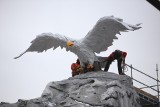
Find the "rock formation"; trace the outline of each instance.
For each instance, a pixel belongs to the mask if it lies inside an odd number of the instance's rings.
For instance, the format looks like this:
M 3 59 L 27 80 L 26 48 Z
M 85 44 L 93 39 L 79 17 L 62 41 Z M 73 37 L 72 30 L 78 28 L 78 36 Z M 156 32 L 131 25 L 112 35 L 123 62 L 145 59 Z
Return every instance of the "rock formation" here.
M 118 75 L 113 73 L 107 72 L 97 71 L 99 72 L 90 72 L 72 77 L 63 81 L 51 82 L 47 85 L 42 94 L 41 97 L 35 99 L 27 100 L 20 100 L 19 99 L 17 103 L 12 104 L 1 102 L 0 107 L 141 107 L 139 97 L 133 87 L 131 78 L 129 76 L 125 75 Z

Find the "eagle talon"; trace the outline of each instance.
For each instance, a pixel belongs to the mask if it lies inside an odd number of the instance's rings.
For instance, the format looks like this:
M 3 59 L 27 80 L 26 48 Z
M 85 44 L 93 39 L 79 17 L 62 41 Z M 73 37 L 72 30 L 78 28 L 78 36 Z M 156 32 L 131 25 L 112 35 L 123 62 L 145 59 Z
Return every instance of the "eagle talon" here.
M 87 67 L 87 69 L 92 69 L 93 67 L 93 65 L 92 64 L 88 64 Z
M 88 64 L 87 67 L 87 72 L 92 71 L 93 71 L 94 67 L 92 64 Z
M 94 70 L 94 66 L 92 64 L 88 64 L 87 67 L 87 72 L 93 71 Z

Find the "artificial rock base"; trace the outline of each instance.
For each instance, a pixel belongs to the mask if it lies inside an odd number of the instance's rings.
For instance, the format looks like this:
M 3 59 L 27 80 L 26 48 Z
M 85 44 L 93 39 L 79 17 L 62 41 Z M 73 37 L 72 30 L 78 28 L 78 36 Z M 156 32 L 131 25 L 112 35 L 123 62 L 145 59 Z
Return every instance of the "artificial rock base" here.
M 139 97 L 133 87 L 131 78 L 129 76 L 125 75 L 120 75 L 109 72 L 98 71 L 96 72 L 89 72 L 84 74 L 78 75 L 74 77 L 70 77 L 69 79 L 64 80 L 55 82 L 51 82 L 47 85 L 42 94 L 41 97 L 35 99 L 27 100 L 18 100 L 18 102 L 13 104 L 6 103 L 2 102 L 0 105 L 0 107 L 141 107 Z

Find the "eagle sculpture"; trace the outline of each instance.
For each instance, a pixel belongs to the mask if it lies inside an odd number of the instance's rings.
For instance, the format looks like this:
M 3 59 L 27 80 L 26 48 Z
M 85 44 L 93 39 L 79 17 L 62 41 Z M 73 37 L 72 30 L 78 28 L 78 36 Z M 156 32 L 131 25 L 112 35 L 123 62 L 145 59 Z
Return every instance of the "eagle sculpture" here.
M 112 45 L 114 39 L 118 39 L 116 35 L 116 34 L 120 34 L 121 30 L 123 32 L 132 31 L 142 28 L 139 26 L 140 24 L 133 25 L 125 23 L 122 19 L 114 17 L 115 16 L 106 16 L 101 18 L 100 18 L 93 28 L 91 29 L 85 37 L 79 40 L 77 40 L 67 37 L 63 35 L 57 34 L 47 33 L 43 33 L 39 35 L 33 40 L 32 39 L 31 44 L 29 48 L 21 54 L 14 59 L 16 59 L 20 57 L 27 52 L 34 52 L 34 51 L 39 53 L 40 52 L 46 51 L 51 48 L 55 49 L 60 46 L 61 48 L 65 47 L 66 49 L 66 51 L 70 51 L 77 55 L 80 61 L 80 65 L 83 67 L 87 66 L 92 68 L 93 66 L 94 61 L 98 61 L 98 58 L 95 53 L 99 53 L 103 51 L 106 51 L 108 47 Z

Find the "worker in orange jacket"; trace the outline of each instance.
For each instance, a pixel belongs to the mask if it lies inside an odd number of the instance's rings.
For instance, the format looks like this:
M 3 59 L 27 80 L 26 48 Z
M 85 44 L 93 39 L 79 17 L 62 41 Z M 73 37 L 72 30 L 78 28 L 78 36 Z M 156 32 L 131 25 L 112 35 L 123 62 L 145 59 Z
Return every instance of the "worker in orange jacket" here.
M 80 62 L 78 58 L 76 62 L 77 63 L 72 63 L 71 67 L 72 73 L 72 77 L 74 77 L 76 75 L 82 74 L 83 73 L 83 69 L 80 65 Z
M 117 60 L 118 71 L 120 75 L 125 75 L 122 71 L 122 63 L 124 67 L 125 63 L 125 59 L 127 55 L 127 53 L 119 50 L 115 50 L 115 51 L 111 53 L 108 57 L 105 58 L 106 63 L 104 71 L 106 71 L 107 72 L 109 68 L 111 63 L 115 60 Z

